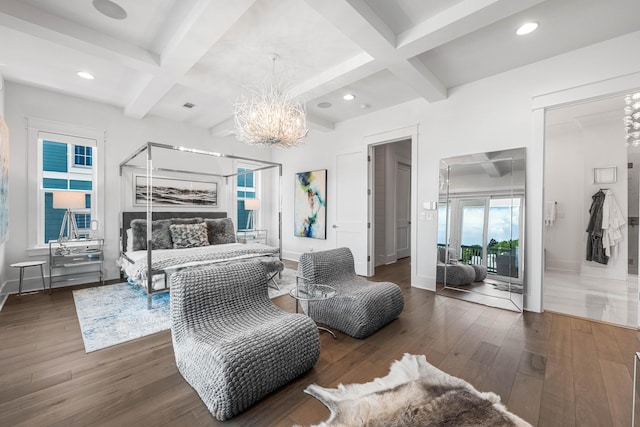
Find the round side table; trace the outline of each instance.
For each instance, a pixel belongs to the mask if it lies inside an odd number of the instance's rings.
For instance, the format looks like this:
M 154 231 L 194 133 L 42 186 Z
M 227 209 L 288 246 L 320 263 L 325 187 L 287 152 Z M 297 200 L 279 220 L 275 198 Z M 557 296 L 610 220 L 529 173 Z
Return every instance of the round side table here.
M 10 266 L 14 268 L 20 268 L 19 291 L 18 296 L 21 296 L 21 292 L 23 283 L 24 275 L 24 269 L 30 267 L 34 267 L 39 266 L 40 268 L 43 286 L 43 290 L 46 290 L 45 283 L 43 267 L 46 261 L 27 261 L 11 264 Z
M 298 311 L 299 301 L 306 301 L 310 304 L 315 301 L 321 301 L 333 298 L 336 294 L 336 289 L 327 285 L 319 285 L 310 285 L 311 289 L 306 291 L 297 286 L 289 291 L 289 295 L 296 300 L 296 314 Z M 336 338 L 334 332 L 325 327 L 317 326 L 320 331 L 324 331 L 330 334 L 335 340 Z

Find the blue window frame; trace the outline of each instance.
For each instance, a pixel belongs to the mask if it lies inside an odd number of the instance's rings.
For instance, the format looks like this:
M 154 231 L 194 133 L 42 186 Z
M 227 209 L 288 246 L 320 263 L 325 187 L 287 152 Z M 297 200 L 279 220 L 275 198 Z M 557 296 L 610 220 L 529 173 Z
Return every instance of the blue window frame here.
M 91 167 L 93 162 L 92 155 L 92 147 L 81 146 L 76 144 L 74 147 L 74 166 L 80 166 Z

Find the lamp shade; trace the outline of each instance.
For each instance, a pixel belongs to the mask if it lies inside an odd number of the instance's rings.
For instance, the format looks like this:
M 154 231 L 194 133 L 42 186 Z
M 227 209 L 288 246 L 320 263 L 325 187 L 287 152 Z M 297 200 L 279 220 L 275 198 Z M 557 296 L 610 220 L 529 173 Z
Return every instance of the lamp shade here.
M 251 211 L 259 209 L 260 205 L 260 200 L 258 199 L 245 199 L 244 202 L 244 209 L 247 210 L 251 210 Z
M 85 197 L 85 193 L 81 192 L 73 192 L 68 191 L 64 192 L 53 192 L 53 209 L 78 209 L 86 207 Z

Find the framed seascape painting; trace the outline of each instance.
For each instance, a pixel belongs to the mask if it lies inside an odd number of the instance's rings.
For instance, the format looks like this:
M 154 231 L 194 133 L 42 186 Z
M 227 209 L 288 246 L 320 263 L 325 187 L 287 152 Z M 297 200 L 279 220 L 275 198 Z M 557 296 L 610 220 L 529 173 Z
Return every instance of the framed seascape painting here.
M 2 116 L 0 116 L 0 244 L 4 243 L 8 238 L 9 226 L 9 194 L 8 196 L 9 188 L 9 130 Z
M 160 177 L 153 177 L 152 186 L 152 195 L 153 205 L 164 205 L 190 207 L 201 206 L 217 207 L 218 186 L 216 182 L 197 181 Z M 148 199 L 146 180 L 146 176 L 140 175 L 134 176 L 134 206 L 145 206 Z
M 296 173 L 294 201 L 294 235 L 300 237 L 306 237 L 320 239 L 326 239 L 326 203 L 327 169 L 307 172 Z

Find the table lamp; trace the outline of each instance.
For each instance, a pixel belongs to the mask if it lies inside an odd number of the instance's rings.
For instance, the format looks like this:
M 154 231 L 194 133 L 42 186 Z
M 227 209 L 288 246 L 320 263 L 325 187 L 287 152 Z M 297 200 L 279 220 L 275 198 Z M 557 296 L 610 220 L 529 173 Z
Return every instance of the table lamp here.
M 79 239 L 79 233 L 74 214 L 71 209 L 80 209 L 86 207 L 85 197 L 85 193 L 81 192 L 63 191 L 59 192 L 53 192 L 53 209 L 66 209 L 60 230 L 58 241 L 62 241 L 65 233 L 65 229 L 68 229 L 68 239 Z
M 244 199 L 244 209 L 250 212 L 247 218 L 247 222 L 246 229 L 251 231 L 255 225 L 255 211 L 259 209 L 260 205 L 260 199 Z

